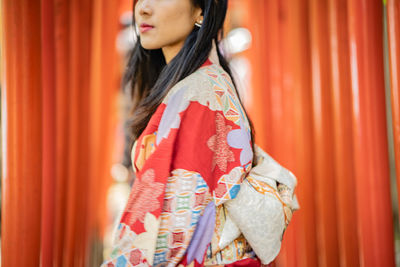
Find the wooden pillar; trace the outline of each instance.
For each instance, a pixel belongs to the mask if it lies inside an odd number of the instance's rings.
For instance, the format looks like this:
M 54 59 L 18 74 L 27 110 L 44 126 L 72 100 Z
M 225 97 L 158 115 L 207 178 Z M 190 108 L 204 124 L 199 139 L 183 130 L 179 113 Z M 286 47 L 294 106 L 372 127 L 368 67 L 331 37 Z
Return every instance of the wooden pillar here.
M 276 133 L 274 141 L 276 145 L 273 152 L 277 159 L 295 174 L 298 180 L 296 191 L 301 210 L 295 212 L 289 227 L 285 233 L 281 252 L 277 260 L 278 266 L 317 266 L 317 257 L 318 253 L 316 225 L 317 221 L 315 209 L 315 203 L 316 195 L 315 190 L 316 178 L 313 174 L 314 159 L 313 146 L 313 120 L 311 67 L 310 52 L 309 13 L 308 5 L 301 1 L 289 0 L 287 1 L 279 1 L 278 18 L 280 35 L 278 49 L 281 60 L 281 84 L 280 89 L 282 96 L 275 109 L 281 109 L 282 119 L 275 118 L 275 124 L 281 128 L 281 132 Z M 268 90 L 275 90 L 278 88 L 271 88 Z
M 352 107 L 351 84 L 348 33 L 347 0 L 330 0 L 328 4 L 328 22 L 327 29 L 329 33 L 329 48 L 330 66 L 331 86 L 330 103 L 332 107 L 333 149 L 331 152 L 334 156 L 333 161 L 334 174 L 336 183 L 335 191 L 333 197 L 337 206 L 337 217 L 332 219 L 336 222 L 338 245 L 339 243 L 339 262 L 334 261 L 342 267 L 360 266 L 359 253 L 357 223 L 358 219 L 354 212 L 357 208 L 356 201 L 356 197 L 354 193 L 355 183 L 353 141 L 352 137 L 353 133 L 351 115 Z
M 54 200 L 55 199 L 56 155 L 55 140 L 56 136 L 55 125 L 55 94 L 56 90 L 55 83 L 55 59 L 54 32 L 54 12 L 52 0 L 43 0 L 41 3 L 41 37 L 42 73 L 42 94 L 43 98 L 42 107 L 43 110 L 42 115 L 43 124 L 42 135 L 43 153 L 42 162 L 42 203 L 41 226 L 41 266 L 52 266 L 54 254 L 54 233 L 55 211 L 56 204 Z
M 115 45 L 119 22 L 118 15 L 120 2 L 82 0 L 44 0 L 40 1 L 2 0 L 2 27 L 2 139 L 2 266 L 84 266 L 99 265 L 102 261 L 101 252 L 97 251 L 99 259 L 89 257 L 95 245 L 100 250 L 106 221 L 106 197 L 110 176 L 111 165 L 116 159 L 112 146 L 115 137 L 120 64 Z
M 336 198 L 335 194 L 336 188 L 334 163 L 333 144 L 333 123 L 332 108 L 330 100 L 332 89 L 332 78 L 330 74 L 331 70 L 328 23 L 329 19 L 328 2 L 324 1 L 309 0 L 310 21 L 309 25 L 310 29 L 311 69 L 312 74 L 313 136 L 314 141 L 313 146 L 313 168 L 315 177 L 314 192 L 316 197 L 315 204 L 315 208 L 317 223 L 318 266 L 339 266 L 339 259 L 336 217 L 337 219 Z
M 2 266 L 39 266 L 40 262 L 42 178 L 42 101 L 41 80 L 42 70 L 40 29 L 41 25 L 41 10 L 39 1 L 6 0 L 2 2 L 2 33 L 2 68 L 3 72 L 2 83 L 2 188 L 2 254 Z
M 400 79 L 400 10 L 400 1 L 396 0 L 388 0 L 386 5 L 387 15 L 388 34 L 389 44 L 389 53 L 390 75 L 391 100 L 392 110 L 393 135 L 394 141 L 395 160 L 396 166 L 397 188 L 397 192 L 400 192 Z
M 294 216 L 285 236 L 281 252 L 276 261 L 279 266 L 394 266 L 393 234 L 388 163 L 383 71 L 382 20 L 382 6 L 379 1 L 343 0 L 316 1 L 309 0 L 306 5 L 293 0 L 279 1 L 241 1 L 244 8 L 248 10 L 244 26 L 250 29 L 253 38 L 252 47 L 245 53 L 251 62 L 252 74 L 252 102 L 249 110 L 256 127 L 256 141 L 282 163 L 292 170 L 298 179 L 297 194 L 301 208 Z M 398 30 L 395 26 L 399 12 L 398 0 L 388 3 L 391 35 L 391 51 L 392 83 L 396 83 L 392 88 L 394 120 L 400 117 L 396 72 L 398 59 L 397 48 Z
M 355 191 L 357 198 L 357 209 L 360 257 L 361 266 L 394 266 L 393 231 L 392 213 L 390 193 L 390 185 L 385 105 L 384 71 L 383 62 L 383 46 L 382 5 L 381 1 L 365 0 L 348 0 L 349 39 L 353 110 L 352 115 L 353 127 L 353 141 L 355 165 Z
M 55 71 L 55 85 L 57 89 L 55 96 L 55 109 L 56 123 L 55 121 L 56 135 L 55 144 L 57 163 L 56 167 L 55 204 L 55 222 L 54 229 L 55 233 L 54 246 L 54 256 L 53 260 L 56 266 L 63 266 L 63 256 L 65 252 L 65 234 L 67 222 L 66 219 L 66 208 L 68 200 L 67 190 L 67 182 L 69 178 L 68 169 L 69 142 L 68 141 L 69 126 L 68 121 L 69 115 L 68 108 L 70 104 L 70 96 L 69 92 L 71 87 L 70 76 L 70 49 L 71 43 L 69 31 L 70 25 L 70 8 L 69 1 L 65 0 L 53 0 L 54 20 Z
M 96 242 L 103 242 L 104 232 L 110 221 L 108 218 L 108 211 L 104 205 L 106 203 L 108 190 L 111 183 L 110 174 L 111 167 L 113 163 L 120 162 L 123 155 L 123 149 L 116 154 L 115 140 L 117 136 L 116 132 L 118 120 L 123 119 L 117 117 L 118 106 L 117 97 L 120 90 L 120 62 L 116 48 L 116 42 L 115 38 L 119 29 L 119 5 L 112 1 L 102 0 L 93 2 L 92 37 L 92 45 L 90 51 L 91 66 L 90 67 L 90 93 L 89 98 L 91 104 L 89 108 L 90 119 L 89 128 L 90 135 L 89 146 L 89 156 L 91 160 L 89 165 L 88 188 L 91 188 L 88 197 L 89 204 L 88 217 L 91 219 L 86 221 L 86 225 L 88 234 L 86 242 L 92 246 L 92 251 L 103 255 L 103 246 L 99 246 Z M 102 262 L 90 262 L 86 266 L 99 266 Z M 99 204 L 104 207 L 99 209 Z M 93 257 L 93 261 L 97 259 Z

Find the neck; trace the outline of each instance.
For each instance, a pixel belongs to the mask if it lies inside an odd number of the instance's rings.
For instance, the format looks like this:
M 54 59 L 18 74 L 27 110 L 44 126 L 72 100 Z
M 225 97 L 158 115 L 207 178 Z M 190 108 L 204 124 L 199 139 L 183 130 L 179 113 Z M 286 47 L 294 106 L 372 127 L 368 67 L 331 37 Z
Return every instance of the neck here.
M 182 42 L 179 43 L 174 45 L 162 47 L 162 51 L 167 65 L 176 55 L 177 55 L 182 48 L 184 43 Z

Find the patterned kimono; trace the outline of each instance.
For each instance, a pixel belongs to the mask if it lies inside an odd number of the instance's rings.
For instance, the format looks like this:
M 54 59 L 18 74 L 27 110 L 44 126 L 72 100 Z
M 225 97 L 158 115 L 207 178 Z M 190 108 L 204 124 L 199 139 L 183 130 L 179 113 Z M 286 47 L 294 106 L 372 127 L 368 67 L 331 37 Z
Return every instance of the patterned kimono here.
M 246 266 L 259 266 L 260 262 L 242 235 L 223 248 L 218 247 L 220 237 L 226 218 L 224 203 L 236 196 L 244 178 L 251 168 L 253 155 L 249 122 L 239 101 L 230 77 L 219 64 L 214 47 L 205 63 L 192 74 L 182 80 L 172 88 L 159 106 L 141 135 L 134 144 L 131 155 L 136 178 L 114 237 L 113 249 L 110 257 L 101 266 L 200 266 L 227 265 L 236 262 Z

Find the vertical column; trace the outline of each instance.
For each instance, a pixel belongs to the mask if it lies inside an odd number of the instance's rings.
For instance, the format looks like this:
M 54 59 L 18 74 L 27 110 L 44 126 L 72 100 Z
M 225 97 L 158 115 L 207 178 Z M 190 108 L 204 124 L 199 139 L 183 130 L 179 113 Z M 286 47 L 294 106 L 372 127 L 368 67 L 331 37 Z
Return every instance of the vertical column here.
M 389 43 L 389 51 L 390 73 L 391 98 L 392 110 L 393 129 L 394 145 L 396 168 L 397 186 L 398 190 L 396 191 L 400 192 L 400 79 L 400 10 L 400 1 L 396 0 L 388 0 L 386 5 L 387 13 L 387 19 Z
M 314 188 L 316 196 L 315 209 L 317 220 L 317 244 L 319 249 L 318 262 L 318 266 L 339 266 L 339 258 L 336 220 L 337 216 L 335 191 L 336 192 L 335 170 L 333 164 L 334 160 L 333 149 L 332 107 L 330 102 L 332 79 L 330 75 L 331 67 L 330 57 L 328 23 L 329 15 L 327 2 L 311 0 L 309 1 L 310 21 L 310 36 L 312 83 L 313 118 L 314 156 L 314 162 L 313 166 L 315 177 L 315 186 Z
M 337 218 L 336 218 L 340 260 L 340 266 L 345 267 L 360 266 L 359 257 L 358 235 L 357 224 L 358 218 L 354 212 L 357 208 L 356 201 L 356 197 L 354 193 L 355 184 L 353 146 L 353 142 L 352 138 L 353 133 L 351 117 L 349 115 L 352 111 L 351 85 L 348 34 L 347 0 L 330 0 L 328 4 L 329 14 L 329 24 L 327 27 L 329 34 L 329 53 L 331 65 L 332 89 L 330 100 L 332 107 L 333 142 L 334 146 L 332 152 L 334 159 L 332 163 L 334 170 L 336 185 L 334 196 L 337 206 Z
M 88 235 L 87 231 L 86 222 L 89 218 L 85 216 L 88 214 L 88 195 L 91 189 L 89 187 L 89 170 L 91 161 L 90 157 L 89 146 L 91 132 L 89 131 L 90 115 L 89 113 L 91 105 L 90 97 L 90 71 L 91 63 L 90 59 L 91 49 L 92 17 L 93 1 L 72 0 L 67 2 L 69 5 L 69 38 L 70 43 L 69 50 L 69 67 L 68 72 L 69 86 L 67 89 L 70 104 L 66 107 L 68 116 L 67 120 L 68 130 L 66 138 L 68 146 L 67 167 L 66 193 L 68 200 L 66 204 L 65 217 L 66 220 L 64 236 L 63 266 L 85 266 L 87 253 L 88 253 L 86 240 Z
M 54 254 L 53 261 L 55 266 L 63 266 L 63 259 L 65 252 L 65 231 L 67 223 L 66 216 L 66 209 L 68 200 L 67 189 L 67 182 L 69 178 L 68 163 L 69 147 L 70 147 L 68 139 L 69 133 L 69 113 L 68 108 L 70 104 L 70 96 L 69 92 L 71 87 L 70 74 L 70 48 L 71 42 L 69 33 L 70 23 L 70 5 L 68 0 L 53 0 L 54 20 L 54 34 L 55 60 L 54 64 L 56 93 L 55 94 L 55 108 L 54 112 L 56 117 L 55 126 L 56 137 L 54 146 L 57 160 L 56 166 L 55 193 L 55 221 L 54 228 L 55 234 L 54 245 Z
M 88 259 L 92 242 L 101 242 L 105 221 L 105 202 L 111 164 L 115 156 L 112 146 L 116 124 L 119 63 L 115 43 L 119 22 L 118 18 L 119 2 L 67 0 L 45 0 L 41 1 L 3 0 L 2 5 L 2 91 L 2 219 L 2 265 L 7 266 L 80 266 L 99 265 Z
M 288 0 L 279 2 L 279 31 L 281 35 L 278 49 L 281 60 L 281 101 L 276 108 L 281 108 L 283 118 L 281 121 L 277 120 L 275 124 L 282 128 L 281 136 L 276 135 L 275 141 L 276 145 L 274 152 L 281 160 L 298 178 L 297 195 L 301 210 L 294 213 L 291 223 L 285 233 L 281 252 L 277 260 L 280 266 L 317 266 L 317 241 L 315 203 L 316 196 L 315 189 L 315 177 L 313 173 L 314 160 L 313 145 L 313 111 L 312 104 L 310 46 L 308 12 L 308 6 L 300 1 Z
M 381 1 L 349 0 L 348 5 L 349 38 L 352 89 L 353 109 L 352 115 L 353 127 L 353 142 L 355 162 L 355 192 L 357 196 L 357 209 L 360 256 L 361 266 L 394 266 L 393 231 L 392 213 L 390 195 L 390 185 L 387 140 L 385 106 L 382 29 L 382 5 Z
M 41 16 L 40 1 L 4 0 L 2 4 L 3 26 L 2 47 L 2 67 L 3 71 L 2 84 L 2 210 L 2 266 L 39 266 L 40 262 L 41 221 L 42 151 L 42 127 L 41 56 L 40 20 Z
M 89 141 L 90 151 L 90 160 L 88 182 L 88 187 L 90 190 L 88 195 L 89 207 L 87 215 L 90 219 L 86 221 L 88 236 L 87 243 L 100 254 L 103 254 L 103 247 L 95 243 L 103 241 L 107 220 L 105 203 L 107 199 L 107 190 L 111 182 L 110 175 L 111 165 L 116 162 L 114 140 L 116 136 L 117 122 L 117 106 L 118 94 L 120 90 L 119 85 L 119 58 L 116 49 L 116 36 L 118 32 L 119 22 L 119 5 L 113 1 L 103 0 L 93 1 L 92 36 L 92 42 L 90 54 L 91 63 L 90 70 L 90 92 L 89 98 L 91 104 L 89 110 L 90 117 L 89 130 L 91 137 Z M 102 262 L 99 263 L 91 262 L 86 266 L 99 266 Z M 118 155 L 122 155 L 122 151 L 118 151 Z
M 265 34 L 266 30 L 266 26 L 264 21 L 265 17 L 264 13 L 267 1 L 256 1 L 252 0 L 250 1 L 243 1 L 243 5 L 248 11 L 244 26 L 250 30 L 252 37 L 252 42 L 250 50 L 245 53 L 251 63 L 251 75 L 252 96 L 251 101 L 252 105 L 248 106 L 249 114 L 254 124 L 256 133 L 255 140 L 259 146 L 265 148 L 267 144 L 267 140 L 268 132 L 266 128 L 269 116 L 269 115 L 263 107 L 265 107 L 267 99 L 265 89 L 268 83 L 269 75 L 265 75 L 268 70 L 268 62 L 266 62 L 266 56 L 268 48 L 267 38 Z
M 41 3 L 41 14 L 42 68 L 42 91 L 43 101 L 42 105 L 43 110 L 42 117 L 43 122 L 42 137 L 43 150 L 42 167 L 43 171 L 42 176 L 42 203 L 41 226 L 41 266 L 52 266 L 54 254 L 54 213 L 56 205 L 55 200 L 55 189 L 56 175 L 55 167 L 56 163 L 55 148 L 55 138 L 56 134 L 55 129 L 55 95 L 56 89 L 55 85 L 54 36 L 54 17 L 53 0 L 43 0 Z

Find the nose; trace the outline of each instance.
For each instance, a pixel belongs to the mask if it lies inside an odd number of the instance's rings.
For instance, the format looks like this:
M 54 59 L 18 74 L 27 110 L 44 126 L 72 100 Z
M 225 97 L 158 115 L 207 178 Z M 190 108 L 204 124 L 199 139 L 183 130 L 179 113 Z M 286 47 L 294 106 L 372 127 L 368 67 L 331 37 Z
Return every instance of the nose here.
M 146 0 L 139 0 L 137 3 L 136 7 L 138 10 L 139 15 L 143 16 L 144 15 L 151 15 L 152 13 L 152 8 L 150 2 L 152 1 Z

